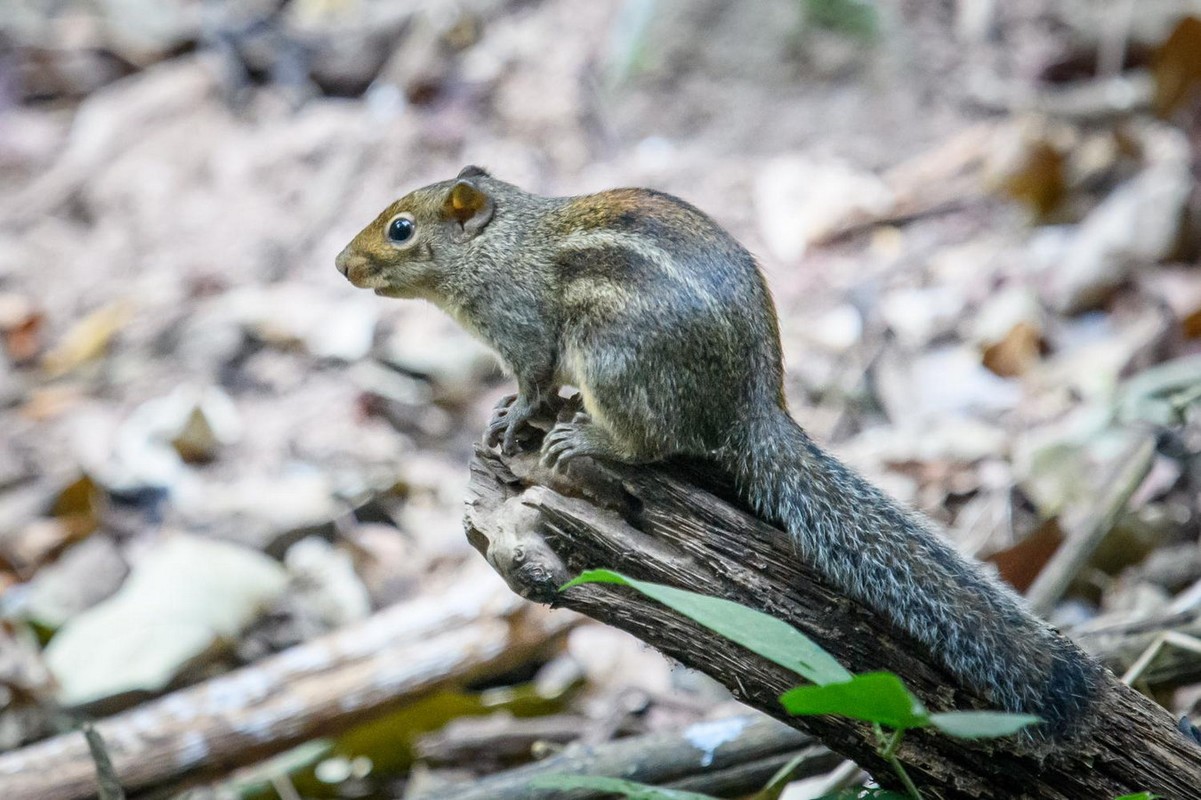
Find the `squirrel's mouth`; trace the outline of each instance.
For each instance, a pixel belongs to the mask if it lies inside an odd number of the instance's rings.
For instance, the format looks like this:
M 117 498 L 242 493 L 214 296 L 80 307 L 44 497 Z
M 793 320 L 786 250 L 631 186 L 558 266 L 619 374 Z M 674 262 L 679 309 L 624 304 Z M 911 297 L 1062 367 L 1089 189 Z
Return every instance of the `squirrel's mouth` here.
M 369 258 L 363 255 L 344 250 L 336 259 L 336 265 L 340 273 L 344 275 L 351 284 L 358 288 L 371 290 L 378 296 L 394 298 L 408 298 L 413 296 L 411 290 L 400 287 L 389 277 L 388 270 L 381 268 Z
M 375 288 L 376 280 L 378 271 L 372 269 L 372 265 L 369 259 L 360 254 L 352 253 L 349 247 L 339 254 L 335 262 L 338 271 L 342 274 L 355 286 L 361 288 Z
M 370 263 L 365 261 L 352 263 L 344 274 L 350 283 L 359 289 L 370 289 L 379 294 L 389 292 L 388 282 L 381 270 L 377 269 Z

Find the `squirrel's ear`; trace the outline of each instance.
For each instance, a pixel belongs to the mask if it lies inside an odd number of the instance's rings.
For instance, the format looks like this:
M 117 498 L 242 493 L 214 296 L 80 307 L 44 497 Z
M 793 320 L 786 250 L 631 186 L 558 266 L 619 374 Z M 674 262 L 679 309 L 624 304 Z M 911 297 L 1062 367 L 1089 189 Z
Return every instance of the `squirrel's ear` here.
M 491 198 L 483 191 L 468 180 L 457 180 L 451 188 L 443 205 L 443 212 L 450 219 L 458 223 L 466 233 L 475 235 L 491 220 L 494 208 Z

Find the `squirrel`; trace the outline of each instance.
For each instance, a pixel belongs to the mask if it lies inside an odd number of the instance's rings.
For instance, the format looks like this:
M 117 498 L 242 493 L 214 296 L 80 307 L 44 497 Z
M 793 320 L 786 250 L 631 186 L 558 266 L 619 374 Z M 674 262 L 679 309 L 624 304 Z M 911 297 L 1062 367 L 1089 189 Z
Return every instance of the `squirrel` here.
M 832 584 L 926 646 L 947 671 L 1002 709 L 1039 715 L 1053 739 L 1078 732 L 1101 685 L 1101 666 L 1026 608 L 1019 596 L 953 549 L 920 515 L 908 510 L 818 446 L 787 412 L 779 328 L 768 285 L 753 256 L 706 214 L 671 194 L 631 187 L 575 197 L 538 197 L 470 165 L 455 178 L 420 188 L 392 203 L 336 257 L 337 269 L 355 285 L 383 296 L 430 300 L 493 349 L 516 379 L 518 391 L 495 408 L 485 441 L 512 454 L 518 434 L 533 417 L 557 403 L 560 385 L 578 387 L 584 411 L 556 424 L 542 440 L 542 462 L 559 469 L 580 456 L 629 463 L 657 462 L 675 455 L 716 460 L 754 512 L 789 532 L 802 556 Z

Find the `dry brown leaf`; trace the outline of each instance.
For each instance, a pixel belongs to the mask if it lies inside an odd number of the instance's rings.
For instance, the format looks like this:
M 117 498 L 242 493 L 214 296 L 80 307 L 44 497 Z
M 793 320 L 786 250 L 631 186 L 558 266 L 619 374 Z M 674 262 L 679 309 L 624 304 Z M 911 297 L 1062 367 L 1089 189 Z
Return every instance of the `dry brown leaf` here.
M 1043 351 L 1044 345 L 1041 333 L 1035 325 L 1025 320 L 1015 324 L 1001 340 L 987 346 L 984 350 L 982 359 L 984 366 L 995 374 L 1002 377 L 1016 377 L 1022 375 L 1037 362 Z
M 189 414 L 183 428 L 171 443 L 182 459 L 189 463 L 206 463 L 213 460 L 220 443 L 201 407 L 195 407 Z
M 1042 523 L 1035 531 L 1016 544 L 1004 550 L 995 553 L 984 560 L 995 565 L 1002 579 L 1020 592 L 1024 592 L 1029 588 L 1063 541 L 1064 536 L 1056 518 L 1051 518 Z
M 1141 562 L 1151 553 L 1165 543 L 1165 531 L 1162 525 L 1156 525 L 1146 517 L 1137 513 L 1125 515 L 1099 545 L 1089 561 L 1089 567 L 1109 575 L 1117 575 L 1123 570 Z
M 1043 219 L 1053 212 L 1067 196 L 1066 171 L 1066 158 L 1061 152 L 1045 140 L 1038 140 L 1030 143 L 1017 166 L 1002 180 L 1001 189 L 1014 199 L 1030 207 L 1038 219 Z
M 1201 18 L 1190 16 L 1183 17 L 1152 58 L 1152 71 L 1155 83 L 1153 105 L 1156 113 L 1165 118 L 1169 117 L 1196 96 L 1201 86 Z
M 42 343 L 40 335 L 45 316 L 36 312 L 31 314 L 18 324 L 3 331 L 5 349 L 12 362 L 19 364 L 31 361 L 37 356 L 41 349 Z
M 65 487 L 56 499 L 50 514 L 65 525 L 71 538 L 76 539 L 84 537 L 92 532 L 98 527 L 104 501 L 104 493 L 91 478 L 85 475 Z
M 9 359 L 14 363 L 19 364 L 31 361 L 38 355 L 42 348 L 42 333 L 45 317 L 28 298 L 15 294 L 0 295 L 0 336 Z
M 1182 319 L 1181 324 L 1182 330 L 1185 337 L 1190 339 L 1201 338 L 1201 307 L 1189 314 Z
M 127 302 L 117 302 L 100 308 L 89 314 L 69 329 L 57 346 L 43 356 L 43 368 L 52 377 L 60 376 L 104 355 L 114 337 L 132 317 L 132 309 Z

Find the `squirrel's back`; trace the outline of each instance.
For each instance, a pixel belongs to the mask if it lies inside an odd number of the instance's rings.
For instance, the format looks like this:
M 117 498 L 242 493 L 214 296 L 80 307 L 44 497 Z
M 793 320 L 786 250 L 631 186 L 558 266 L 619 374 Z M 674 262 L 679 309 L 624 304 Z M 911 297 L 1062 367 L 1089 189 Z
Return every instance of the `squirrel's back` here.
M 547 236 L 557 241 L 552 267 L 560 293 L 560 366 L 564 382 L 581 388 L 590 414 L 601 419 L 630 460 L 650 461 L 674 455 L 705 456 L 727 445 L 730 429 L 744 408 L 782 404 L 782 366 L 778 327 L 766 282 L 751 255 L 706 214 L 676 197 L 647 189 L 620 189 L 565 199 L 542 223 Z
M 773 308 L 765 281 L 752 256 L 731 236 L 703 211 L 675 196 L 645 188 L 623 188 L 563 199 L 543 223 L 546 235 L 557 241 L 561 249 L 603 245 L 620 252 L 655 252 L 654 264 L 658 278 L 684 279 L 688 282 L 676 286 L 690 293 L 737 296 L 741 302 L 757 308 Z M 613 279 L 629 278 L 623 269 L 605 265 L 604 276 Z M 778 331 L 774 338 L 778 349 Z M 774 309 L 770 316 L 774 324 Z

